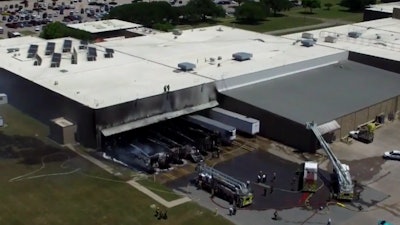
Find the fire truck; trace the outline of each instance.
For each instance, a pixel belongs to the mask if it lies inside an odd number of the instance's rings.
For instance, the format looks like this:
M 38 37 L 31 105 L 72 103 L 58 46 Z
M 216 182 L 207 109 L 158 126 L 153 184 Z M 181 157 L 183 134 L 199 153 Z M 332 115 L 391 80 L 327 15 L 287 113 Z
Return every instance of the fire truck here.
M 303 164 L 303 180 L 302 182 L 303 186 L 302 191 L 307 192 L 316 192 L 318 188 L 317 180 L 318 176 L 318 163 L 316 162 L 309 161 L 304 163 Z
M 252 204 L 253 200 L 253 194 L 249 186 L 244 182 L 238 180 L 230 176 L 204 164 L 197 164 L 196 171 L 198 172 L 198 176 L 196 180 L 198 187 L 205 190 L 211 192 L 212 196 L 217 196 L 221 198 L 230 202 L 238 207 L 244 207 Z

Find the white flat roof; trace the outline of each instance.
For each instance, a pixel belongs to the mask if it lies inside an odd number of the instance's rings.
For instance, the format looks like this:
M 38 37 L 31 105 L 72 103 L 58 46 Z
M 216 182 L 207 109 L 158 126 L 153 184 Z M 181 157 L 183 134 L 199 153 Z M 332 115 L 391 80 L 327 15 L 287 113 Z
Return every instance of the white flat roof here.
M 318 39 L 317 43 L 318 45 L 327 46 L 339 49 L 347 50 L 364 54 L 400 61 L 400 20 L 391 18 L 383 18 L 385 19 L 380 19 L 348 25 L 334 27 L 308 31 L 304 31 L 307 33 L 311 33 Z M 337 43 L 332 43 L 324 42 L 324 36 L 337 36 L 338 38 Z M 293 40 L 301 38 L 303 32 L 297 33 L 282 36 Z M 351 38 L 347 36 L 349 32 L 360 32 L 361 36 L 358 38 Z
M 371 5 L 367 8 L 366 9 L 366 10 L 379 11 L 389 13 L 393 13 L 393 9 L 396 8 L 400 8 L 400 2 L 392 2 L 390 3 L 386 3 Z
M 142 27 L 142 25 L 134 23 L 124 21 L 115 19 L 111 19 L 109 20 L 104 20 L 89 22 L 73 24 L 68 24 L 68 28 L 69 27 L 89 32 L 90 33 L 96 33 L 119 30 L 137 28 Z
M 58 93 L 92 108 L 101 108 L 160 94 L 164 92 L 164 85 L 170 85 L 170 91 L 182 89 L 198 85 L 280 66 L 342 52 L 342 50 L 320 46 L 308 48 L 293 44 L 293 40 L 222 26 L 212 27 L 185 31 L 175 39 L 173 33 L 161 33 L 145 36 L 105 42 L 89 45 L 97 48 L 97 61 L 88 62 L 86 58 L 86 50 L 78 50 L 79 41 L 72 39 L 72 46 L 78 51 L 78 65 L 71 64 L 71 53 L 63 53 L 60 68 L 50 68 L 51 56 L 44 56 L 47 41 L 34 37 L 26 37 L 0 40 L 0 66 L 16 74 Z M 27 53 L 30 43 L 39 45 L 38 53 L 43 59 L 41 66 L 33 66 L 34 59 L 27 59 Z M 253 54 L 253 58 L 248 61 L 240 62 L 232 60 L 232 54 L 237 52 L 247 52 Z M 190 62 L 196 65 L 194 72 L 177 72 L 177 65 L 182 62 Z M 106 47 L 115 49 L 114 58 L 105 58 L 103 54 Z M 60 53 L 64 39 L 55 39 L 50 42 L 56 42 L 56 48 L 55 52 Z M 7 48 L 19 47 L 19 53 L 7 53 Z M 210 58 L 214 58 L 217 62 L 210 62 Z

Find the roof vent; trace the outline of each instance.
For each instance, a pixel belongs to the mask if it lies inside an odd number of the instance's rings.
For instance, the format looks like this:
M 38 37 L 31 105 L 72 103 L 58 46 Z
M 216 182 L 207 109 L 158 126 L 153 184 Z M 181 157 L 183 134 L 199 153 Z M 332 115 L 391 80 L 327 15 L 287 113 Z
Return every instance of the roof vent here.
M 302 33 L 302 38 L 309 39 L 314 39 L 314 35 L 311 33 Z
M 234 53 L 232 56 L 234 60 L 241 61 L 249 60 L 254 56 L 250 53 L 242 52 L 237 52 L 239 53 Z
M 301 40 L 302 47 L 303 46 L 308 47 L 312 47 L 315 43 L 316 42 L 312 39 L 303 39 L 305 40 Z
M 183 63 L 179 63 L 178 66 L 182 71 L 189 71 L 193 70 L 196 66 L 195 64 L 187 62 L 181 62 Z
M 326 36 L 325 38 L 325 42 L 332 43 L 336 43 L 338 38 L 334 36 Z
M 8 53 L 18 52 L 19 50 L 19 48 L 8 48 L 7 50 L 7 54 Z
M 348 37 L 355 38 L 357 38 L 361 36 L 361 32 L 351 31 L 353 32 L 349 32 L 348 35 Z

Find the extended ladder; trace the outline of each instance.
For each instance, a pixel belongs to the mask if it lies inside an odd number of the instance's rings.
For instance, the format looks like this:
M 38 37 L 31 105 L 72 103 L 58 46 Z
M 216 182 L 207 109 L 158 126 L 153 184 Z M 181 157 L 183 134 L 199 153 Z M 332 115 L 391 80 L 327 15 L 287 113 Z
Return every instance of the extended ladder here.
M 229 185 L 238 189 L 241 193 L 241 194 L 245 194 L 249 193 L 249 191 L 245 183 L 236 179 L 232 177 L 213 168 L 203 164 L 199 164 L 197 168 L 197 171 L 201 173 L 205 173 L 213 177 L 213 179 L 215 179 L 225 183 Z

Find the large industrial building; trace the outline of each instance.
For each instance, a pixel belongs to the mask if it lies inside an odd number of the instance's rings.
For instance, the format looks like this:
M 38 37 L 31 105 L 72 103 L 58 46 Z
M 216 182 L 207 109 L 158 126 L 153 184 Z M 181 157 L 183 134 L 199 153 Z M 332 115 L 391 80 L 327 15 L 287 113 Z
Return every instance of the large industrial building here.
M 62 120 L 62 129 L 52 129 L 63 133 L 66 124 L 76 126 L 68 130 L 75 132 L 75 140 L 88 147 L 101 148 L 104 138 L 159 122 L 218 106 L 253 117 L 261 121 L 260 135 L 279 141 L 303 151 L 314 151 L 317 147 L 315 138 L 305 126 L 306 121 L 316 121 L 326 133 L 342 137 L 358 125 L 369 121 L 382 114 L 394 113 L 400 109 L 400 87 L 398 41 L 400 21 L 390 18 L 381 20 L 312 32 L 317 42 L 311 44 L 299 34 L 278 37 L 222 26 L 218 26 L 188 30 L 178 33 L 160 33 L 131 38 L 121 39 L 92 44 L 69 38 L 46 40 L 34 37 L 26 37 L 0 40 L 1 57 L 0 92 L 8 95 L 9 102 L 22 110 L 54 127 Z M 355 30 L 362 34 L 357 38 L 348 38 L 348 33 Z M 326 35 L 335 38 L 335 43 L 323 42 Z M 57 137 L 67 137 L 71 139 L 70 135 L 52 134 Z M 377 33 L 382 37 L 377 40 Z
M 367 21 L 385 18 L 395 17 L 397 16 L 398 18 L 400 11 L 400 2 L 391 2 L 389 3 L 384 3 L 372 5 L 370 5 L 364 9 L 363 21 Z
M 115 19 L 109 19 L 111 20 L 106 20 L 94 21 L 82 23 L 68 24 L 68 27 L 75 29 L 84 31 L 90 33 L 92 39 L 106 39 L 118 37 L 130 38 L 132 37 L 141 36 L 144 30 L 146 30 L 142 25 L 124 21 Z

